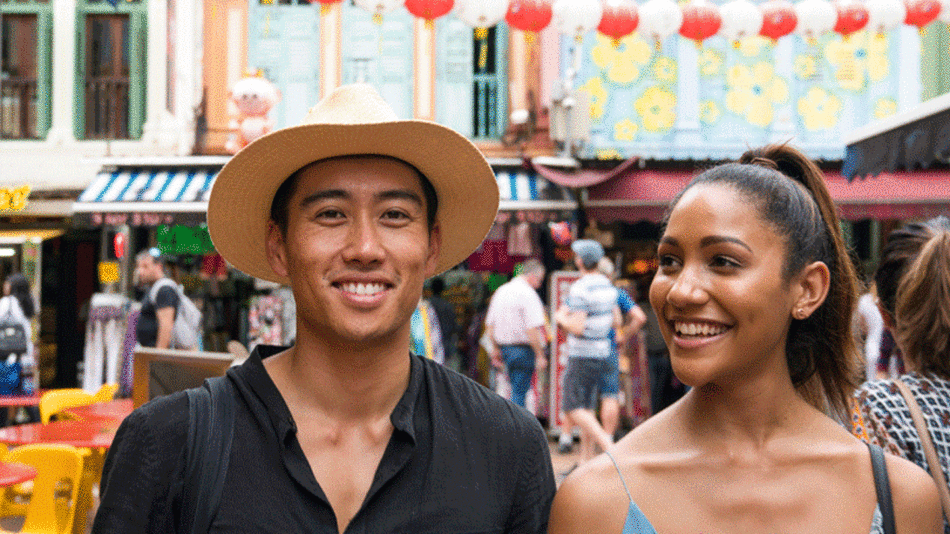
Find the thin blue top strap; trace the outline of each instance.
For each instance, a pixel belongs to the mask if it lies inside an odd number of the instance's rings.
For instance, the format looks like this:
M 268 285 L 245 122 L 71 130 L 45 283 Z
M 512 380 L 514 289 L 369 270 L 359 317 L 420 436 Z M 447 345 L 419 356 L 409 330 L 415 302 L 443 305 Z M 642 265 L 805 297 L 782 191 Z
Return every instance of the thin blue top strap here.
M 606 452 L 611 461 L 614 465 L 629 499 L 629 505 L 627 514 L 623 529 L 621 534 L 658 534 L 655 529 L 639 508 L 634 502 L 617 463 L 610 453 Z

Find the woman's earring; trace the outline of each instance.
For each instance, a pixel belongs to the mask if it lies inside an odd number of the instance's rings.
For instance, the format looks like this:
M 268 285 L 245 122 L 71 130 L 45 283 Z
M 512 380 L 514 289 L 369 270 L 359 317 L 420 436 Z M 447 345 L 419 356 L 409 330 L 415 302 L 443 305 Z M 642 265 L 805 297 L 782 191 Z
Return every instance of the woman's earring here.
M 796 311 L 795 318 L 799 320 L 803 320 L 805 317 L 805 313 L 803 309 L 804 308 L 800 308 Z

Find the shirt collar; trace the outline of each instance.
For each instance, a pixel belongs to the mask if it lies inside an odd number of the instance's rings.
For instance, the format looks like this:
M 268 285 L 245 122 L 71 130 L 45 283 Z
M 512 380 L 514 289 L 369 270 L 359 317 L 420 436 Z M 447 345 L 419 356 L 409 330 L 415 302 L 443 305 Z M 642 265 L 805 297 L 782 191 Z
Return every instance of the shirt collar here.
M 282 396 L 263 365 L 263 360 L 288 348 L 283 346 L 258 345 L 253 350 L 245 362 L 235 371 L 261 401 L 264 405 L 269 418 L 272 422 L 279 438 L 283 440 L 289 432 L 296 432 L 296 425 Z M 391 414 L 390 419 L 395 429 L 405 433 L 415 442 L 415 430 L 414 419 L 417 400 L 421 392 L 424 372 L 423 365 L 418 356 L 410 354 L 410 378 L 408 386 Z

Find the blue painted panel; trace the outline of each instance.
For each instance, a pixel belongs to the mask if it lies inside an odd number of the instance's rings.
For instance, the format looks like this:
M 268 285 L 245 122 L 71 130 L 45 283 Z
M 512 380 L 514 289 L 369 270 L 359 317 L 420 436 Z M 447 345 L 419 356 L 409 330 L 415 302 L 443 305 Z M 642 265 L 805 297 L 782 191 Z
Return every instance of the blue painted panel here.
M 436 90 L 435 95 L 436 121 L 453 129 L 468 137 L 473 136 L 473 28 L 453 17 L 442 17 L 436 21 Z
M 271 112 L 271 117 L 275 122 L 275 129 L 299 124 L 305 116 L 308 109 L 319 100 L 320 15 L 319 4 L 309 5 L 261 5 L 255 1 L 250 1 L 249 8 L 248 66 L 252 70 L 260 69 L 266 78 L 273 82 L 281 92 L 281 100 Z
M 365 82 L 374 85 L 383 97 L 392 107 L 399 118 L 408 119 L 413 117 L 413 82 L 414 78 L 413 57 L 413 17 L 403 7 L 384 14 L 380 23 L 376 23 L 369 12 L 348 3 L 342 3 L 342 73 L 343 83 Z

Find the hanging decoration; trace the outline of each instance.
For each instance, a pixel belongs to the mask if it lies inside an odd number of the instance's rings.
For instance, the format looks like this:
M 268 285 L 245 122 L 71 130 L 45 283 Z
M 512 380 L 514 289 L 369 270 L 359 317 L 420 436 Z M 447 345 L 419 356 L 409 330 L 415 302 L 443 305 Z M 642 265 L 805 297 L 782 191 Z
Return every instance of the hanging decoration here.
M 763 25 L 763 12 L 748 0 L 733 0 L 721 6 L 720 12 L 723 22 L 719 30 L 719 34 L 733 43 L 737 47 L 740 40 L 746 37 L 758 35 Z
M 454 15 L 464 23 L 475 28 L 475 36 L 478 42 L 479 49 L 478 64 L 479 72 L 483 72 L 487 64 L 488 41 L 489 28 L 495 26 L 504 18 L 508 8 L 508 0 L 455 0 Z
M 552 6 L 552 19 L 555 25 L 562 34 L 574 37 L 577 42 L 581 42 L 585 33 L 598 27 L 603 14 L 603 5 L 599 2 L 588 0 L 555 0 Z
M 920 30 L 933 21 L 941 14 L 942 6 L 938 0 L 906 0 L 906 13 L 905 24 L 916 26 Z
M 792 4 L 786 0 L 771 0 L 761 5 L 761 9 L 763 13 L 763 24 L 759 34 L 775 41 L 793 32 L 798 24 L 797 16 L 794 8 Z
M 841 35 L 846 37 L 864 28 L 868 22 L 868 10 L 863 1 L 857 0 L 837 0 L 833 4 L 837 13 L 837 20 L 833 30 Z
M 833 30 L 837 19 L 837 15 L 834 6 L 827 0 L 803 0 L 793 5 L 798 20 L 795 31 L 813 45 L 819 36 Z
M 639 22 L 638 8 L 636 3 L 632 0 L 605 0 L 603 8 L 603 14 L 597 30 L 604 35 L 611 38 L 614 46 L 618 47 L 621 39 L 635 31 Z
M 551 0 L 511 0 L 505 18 L 506 22 L 512 27 L 525 32 L 525 39 L 529 42 L 533 41 L 535 35 L 549 25 L 553 16 Z
M 394 10 L 401 5 L 403 5 L 403 0 L 353 0 L 357 6 L 373 14 L 373 21 L 378 24 L 382 24 L 382 18 L 384 14 Z
M 405 0 L 405 7 L 414 16 L 424 19 L 427 28 L 431 29 L 434 24 L 434 20 L 449 13 L 452 9 L 454 4 L 454 0 Z
M 866 28 L 870 31 L 881 34 L 894 29 L 904 22 L 907 15 L 907 10 L 903 0 L 866 0 L 866 6 L 868 10 L 868 22 Z
M 713 36 L 720 30 L 722 23 L 719 7 L 704 0 L 696 0 L 682 6 L 683 17 L 683 21 L 679 30 L 679 34 L 696 42 L 697 46 L 701 46 L 703 40 Z
M 656 49 L 659 49 L 664 39 L 678 32 L 683 23 L 683 11 L 671 0 L 649 0 L 639 8 L 639 22 L 638 31 L 645 39 L 654 41 Z
M 330 10 L 333 4 L 337 4 L 342 2 L 344 0 L 310 0 L 312 4 L 315 2 L 320 4 L 320 10 L 321 16 L 326 15 Z

